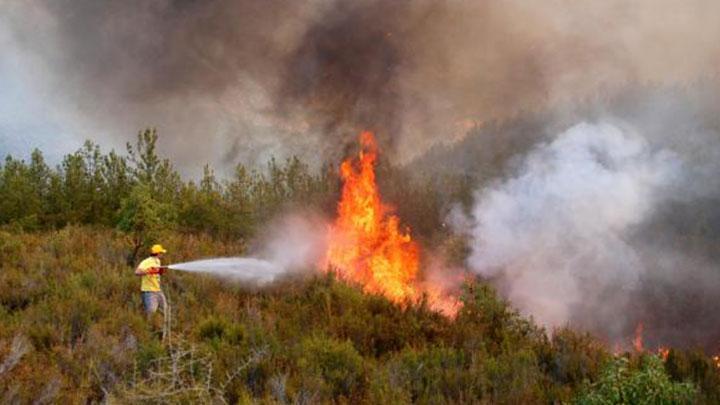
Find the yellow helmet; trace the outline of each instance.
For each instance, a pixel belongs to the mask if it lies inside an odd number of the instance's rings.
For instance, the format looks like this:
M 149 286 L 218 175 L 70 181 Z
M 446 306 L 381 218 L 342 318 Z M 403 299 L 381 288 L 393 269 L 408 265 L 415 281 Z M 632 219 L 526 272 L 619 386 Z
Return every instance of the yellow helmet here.
M 164 249 L 162 245 L 158 244 L 156 244 L 152 246 L 150 250 L 151 254 L 167 253 L 166 249 Z

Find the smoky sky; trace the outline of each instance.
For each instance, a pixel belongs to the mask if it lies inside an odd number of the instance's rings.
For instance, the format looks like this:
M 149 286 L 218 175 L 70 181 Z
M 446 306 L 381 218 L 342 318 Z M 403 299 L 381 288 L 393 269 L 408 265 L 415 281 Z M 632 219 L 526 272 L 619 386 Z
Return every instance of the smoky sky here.
M 457 222 L 468 235 L 472 251 L 467 266 L 493 283 L 516 307 L 550 329 L 567 325 L 589 331 L 625 348 L 629 347 L 638 324 L 643 323 L 646 347 L 662 346 L 701 347 L 715 353 L 720 347 L 720 319 L 715 302 L 720 290 L 720 128 L 717 82 L 703 80 L 676 87 L 649 85 L 641 89 L 627 90 L 616 98 L 591 100 L 564 118 L 554 114 L 533 115 L 530 126 L 519 120 L 499 128 L 506 137 L 535 140 L 516 148 L 514 156 L 503 161 L 495 176 L 481 181 L 476 188 L 469 220 Z M 477 140 L 446 151 L 446 156 L 433 156 L 433 161 L 464 161 L 463 173 L 477 174 L 481 167 L 466 150 L 480 151 Z M 494 129 L 477 131 L 470 138 L 494 137 Z
M 14 67 L 26 80 L 29 95 L 43 102 L 45 114 L 36 119 L 49 121 L 81 139 L 90 138 L 111 146 L 120 146 L 144 126 L 158 127 L 162 138 L 161 150 L 189 173 L 208 162 L 222 168 L 240 162 L 257 165 L 273 155 L 281 157 L 293 154 L 315 161 L 338 159 L 361 129 L 375 129 L 388 157 L 402 162 L 417 156 L 433 143 L 456 141 L 475 123 L 510 118 L 523 111 L 556 108 L 600 92 L 612 93 L 638 83 L 653 82 L 671 84 L 717 74 L 720 30 L 713 18 L 720 13 L 720 5 L 711 1 L 574 2 L 557 0 L 548 2 L 502 1 L 492 2 L 446 1 L 313 0 L 305 2 L 283 0 L 251 1 L 132 0 L 117 2 L 86 0 L 33 0 L 1 4 L 0 21 L 9 36 L 2 49 L 20 60 Z

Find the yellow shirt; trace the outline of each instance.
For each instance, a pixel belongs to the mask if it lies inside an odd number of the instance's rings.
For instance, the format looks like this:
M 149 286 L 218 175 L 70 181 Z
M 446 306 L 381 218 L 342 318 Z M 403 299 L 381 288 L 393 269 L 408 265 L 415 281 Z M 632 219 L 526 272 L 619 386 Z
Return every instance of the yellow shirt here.
M 146 274 L 141 277 L 141 291 L 156 292 L 161 291 L 160 284 L 160 275 L 156 274 Z M 159 258 L 152 256 L 143 260 L 137 267 L 142 271 L 147 271 L 151 268 L 156 267 L 160 267 L 161 265 Z

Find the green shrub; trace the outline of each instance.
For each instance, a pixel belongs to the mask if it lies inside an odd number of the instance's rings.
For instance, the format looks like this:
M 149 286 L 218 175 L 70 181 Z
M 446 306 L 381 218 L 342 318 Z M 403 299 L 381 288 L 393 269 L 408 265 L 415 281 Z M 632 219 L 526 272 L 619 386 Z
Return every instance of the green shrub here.
M 385 404 L 409 404 L 413 403 L 413 396 L 408 387 L 408 384 L 400 380 L 395 372 L 388 367 L 383 366 L 376 369 L 373 373 L 369 382 L 368 395 L 370 403 Z
M 305 378 L 304 382 L 308 382 L 332 398 L 344 397 L 349 398 L 365 386 L 365 372 L 363 359 L 350 342 L 346 341 L 343 342 L 324 337 L 310 337 L 301 342 L 297 356 L 297 366 Z
M 23 246 L 19 237 L 8 232 L 0 231 L 0 263 L 14 262 L 19 260 L 21 256 Z
M 216 318 L 212 317 L 201 322 L 198 326 L 198 335 L 201 339 L 205 340 L 222 339 L 225 334 L 228 327 L 227 322 L 221 319 Z
M 29 338 L 36 350 L 43 351 L 47 351 L 59 343 L 57 333 L 50 325 L 44 324 L 40 324 L 30 328 L 27 334 Z
M 631 368 L 629 360 L 625 357 L 619 357 L 610 362 L 603 371 L 600 378 L 597 382 L 588 385 L 574 402 L 583 405 L 602 404 L 689 404 L 694 402 L 697 391 L 694 385 L 690 383 L 671 381 L 665 372 L 660 358 L 653 355 L 643 356 L 640 367 L 636 369 Z
M 136 353 L 137 371 L 142 374 L 146 372 L 154 362 L 166 355 L 166 351 L 160 341 L 154 340 L 149 340 L 140 344 Z
M 0 305 L 4 306 L 10 311 L 19 311 L 24 309 L 41 295 L 41 291 L 38 287 L 38 282 L 33 277 L 26 275 L 24 271 L 17 269 L 5 269 L 0 275 Z
M 399 394 L 408 392 L 413 403 L 454 403 L 483 398 L 482 387 L 483 373 L 469 354 L 457 349 L 441 347 L 433 347 L 422 350 L 407 349 L 392 358 L 389 362 L 387 373 L 392 385 L 404 391 L 394 390 Z
M 483 367 L 487 375 L 487 385 L 484 389 L 489 392 L 492 403 L 505 403 L 509 404 L 522 403 L 537 403 L 544 402 L 543 388 L 544 378 L 535 352 L 528 348 L 505 352 L 496 357 L 488 357 L 483 360 Z
M 545 350 L 539 349 L 541 362 L 551 377 L 561 384 L 568 384 L 573 387 L 577 387 L 585 381 L 597 379 L 601 366 L 605 364 L 608 358 L 608 354 L 602 345 L 595 340 L 588 334 L 578 333 L 566 328 L 555 330 L 551 339 Z

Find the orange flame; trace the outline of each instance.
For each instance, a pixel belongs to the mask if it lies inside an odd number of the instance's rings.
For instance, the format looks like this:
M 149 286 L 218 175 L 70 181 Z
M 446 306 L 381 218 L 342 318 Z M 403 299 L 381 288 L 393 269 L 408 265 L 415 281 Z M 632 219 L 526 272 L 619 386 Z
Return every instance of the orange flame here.
M 381 293 L 397 303 L 416 297 L 417 293 L 415 286 L 419 265 L 419 248 L 408 233 L 404 233 L 399 230 L 399 220 L 397 216 L 389 214 L 389 208 L 382 203 L 376 184 L 374 167 L 377 156 L 377 148 L 372 132 L 363 132 L 360 137 L 361 149 L 357 162 L 350 159 L 345 160 L 340 167 L 340 174 L 344 183 L 336 221 L 331 227 L 327 257 L 327 263 L 335 269 L 340 277 L 361 284 L 366 292 Z
M 641 322 L 637 324 L 635 331 L 635 336 L 633 340 L 633 346 L 635 350 L 635 351 L 640 352 L 644 351 L 643 338 L 643 323 Z
M 356 159 L 350 158 L 344 161 L 339 169 L 343 185 L 341 199 L 338 205 L 338 217 L 329 230 L 329 244 L 326 256 L 326 267 L 336 271 L 340 278 L 360 284 L 366 292 L 382 294 L 398 304 L 418 299 L 425 293 L 431 306 L 451 316 L 457 309 L 454 300 L 443 299 L 442 294 L 431 288 L 423 288 L 418 281 L 420 248 L 417 243 L 413 241 L 409 231 L 400 231 L 400 219 L 391 213 L 391 208 L 382 202 L 376 183 L 375 170 L 377 155 L 377 147 L 373 134 L 366 131 L 360 135 L 361 150 Z

